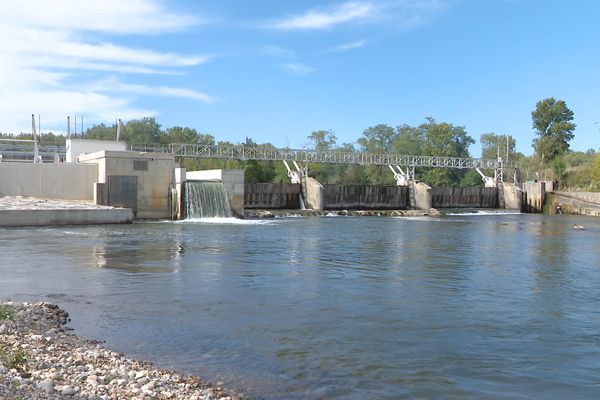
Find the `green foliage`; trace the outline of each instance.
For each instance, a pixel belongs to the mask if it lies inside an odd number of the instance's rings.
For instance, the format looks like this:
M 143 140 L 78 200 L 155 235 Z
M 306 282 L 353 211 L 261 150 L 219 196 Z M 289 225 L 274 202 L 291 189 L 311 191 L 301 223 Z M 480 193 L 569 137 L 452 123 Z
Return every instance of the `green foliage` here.
M 337 138 L 333 131 L 329 130 L 321 130 L 319 131 L 315 131 L 310 134 L 308 138 L 311 144 L 311 147 L 318 151 L 327 151 L 332 150 L 336 147 Z
M 436 123 L 433 118 L 427 118 L 427 122 L 421 126 L 425 133 L 425 140 L 423 146 L 423 154 L 427 156 L 458 157 L 470 157 L 468 147 L 475 142 L 466 132 L 464 127 L 458 127 L 448 123 Z M 455 169 L 451 169 L 431 168 L 423 172 L 423 180 L 429 184 L 433 185 L 444 186 L 459 185 L 467 171 Z
M 557 100 L 551 97 L 537 102 L 535 111 L 532 112 L 533 127 L 536 131 L 537 137 L 533 141 L 533 146 L 537 155 L 544 158 L 549 161 L 553 160 L 558 156 L 564 154 L 569 148 L 569 143 L 574 137 L 573 131 L 576 127 L 576 124 L 572 123 L 574 113 L 569 109 L 563 100 Z
M 7 368 L 11 369 L 24 370 L 27 360 L 27 354 L 25 350 L 21 347 L 17 345 L 11 346 L 4 342 L 0 340 L 0 362 Z
M 408 125 L 404 125 L 396 127 L 396 136 L 392 143 L 392 152 L 397 154 L 410 155 L 418 155 L 423 154 L 423 145 L 425 141 L 425 130 L 421 127 L 412 127 Z
M 509 160 L 514 160 L 516 153 L 516 141 L 512 136 L 502 135 L 498 135 L 494 133 L 487 133 L 480 136 L 480 142 L 482 150 L 481 159 L 495 159 L 499 156 L 506 160 L 507 146 L 507 138 L 508 140 L 508 156 Z
M 14 320 L 14 313 L 13 308 L 7 305 L 3 305 L 1 306 L 0 307 L 0 321 L 5 320 Z
M 395 130 L 391 127 L 385 124 L 381 124 L 368 128 L 363 132 L 362 137 L 357 140 L 357 142 L 361 147 L 361 151 L 372 153 L 387 153 L 391 152 L 392 146 L 395 136 Z

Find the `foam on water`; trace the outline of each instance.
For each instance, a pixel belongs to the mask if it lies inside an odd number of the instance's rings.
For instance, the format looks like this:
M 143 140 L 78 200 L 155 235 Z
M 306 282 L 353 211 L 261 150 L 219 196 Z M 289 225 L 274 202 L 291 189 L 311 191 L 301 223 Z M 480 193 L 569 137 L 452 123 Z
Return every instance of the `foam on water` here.
M 265 220 L 243 219 L 234 218 L 216 217 L 211 217 L 209 218 L 193 218 L 177 221 L 174 223 L 197 224 L 210 224 L 233 225 L 268 225 L 276 223 L 275 221 L 271 220 Z
M 452 216 L 488 216 L 511 215 L 518 215 L 522 213 L 517 210 L 471 210 L 473 211 L 454 212 L 450 212 L 445 215 Z

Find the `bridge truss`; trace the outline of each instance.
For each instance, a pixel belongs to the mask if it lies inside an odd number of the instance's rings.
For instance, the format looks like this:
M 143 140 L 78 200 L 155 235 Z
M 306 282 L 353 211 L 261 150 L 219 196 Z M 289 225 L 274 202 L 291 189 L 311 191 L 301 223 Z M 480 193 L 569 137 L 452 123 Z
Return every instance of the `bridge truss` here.
M 183 144 L 171 144 L 169 145 L 134 145 L 130 146 L 131 151 L 164 153 L 171 154 L 177 157 L 198 158 L 233 159 L 244 161 L 250 160 L 271 161 L 285 161 L 350 164 L 369 165 L 395 165 L 411 168 L 429 167 L 446 168 L 471 169 L 477 168 L 495 170 L 508 167 L 508 163 L 500 159 L 488 160 L 469 158 L 403 155 L 395 154 L 378 154 L 336 151 L 322 151 L 302 149 L 285 149 L 266 147 L 252 147 L 235 145 L 219 146 Z
M 333 151 L 321 151 L 305 149 L 286 149 L 258 146 L 254 147 L 238 145 L 220 145 L 170 144 L 168 145 L 132 145 L 128 147 L 132 151 L 171 154 L 177 157 L 195 158 L 232 159 L 243 161 L 253 160 L 266 161 L 285 161 L 305 163 L 328 163 L 370 165 L 390 165 L 409 168 L 434 168 L 485 169 L 499 171 L 512 166 L 506 160 L 498 159 L 484 159 L 449 157 L 402 155 L 398 154 L 376 154 L 355 152 Z M 33 145 L 0 142 L 0 153 L 4 161 L 33 161 Z M 65 146 L 39 146 L 39 153 L 45 162 L 60 160 L 64 160 L 66 152 Z

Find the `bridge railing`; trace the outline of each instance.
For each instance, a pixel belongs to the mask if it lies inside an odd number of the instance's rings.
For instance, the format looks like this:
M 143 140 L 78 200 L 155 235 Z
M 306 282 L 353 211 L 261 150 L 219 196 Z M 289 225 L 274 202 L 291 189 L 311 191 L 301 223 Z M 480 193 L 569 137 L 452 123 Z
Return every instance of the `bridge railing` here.
M 220 146 L 185 144 L 171 144 L 169 145 L 133 145 L 129 148 L 134 151 L 168 153 L 180 157 L 230 159 L 242 160 L 283 161 L 353 164 L 368 165 L 397 165 L 407 167 L 432 167 L 470 169 L 476 168 L 495 169 L 507 167 L 511 165 L 504 160 L 489 160 L 470 158 L 404 155 L 392 154 L 378 154 L 354 152 L 332 151 L 321 151 L 305 149 L 282 149 L 266 147 L 253 147 L 234 145 Z
M 348 164 L 371 165 L 395 165 L 412 168 L 427 167 L 469 169 L 479 168 L 484 169 L 498 169 L 511 167 L 510 163 L 505 160 L 426 156 L 422 156 L 391 154 L 378 154 L 355 152 L 333 151 L 321 151 L 306 149 L 283 149 L 270 147 L 231 145 L 219 145 L 221 146 L 172 143 L 167 145 L 151 144 L 129 145 L 130 150 L 140 152 L 149 152 L 171 154 L 177 157 L 192 158 L 205 158 L 270 161 L 287 161 Z M 25 158 L 33 153 L 32 146 L 10 144 L 0 144 L 0 154 L 17 158 L 21 155 Z M 64 155 L 66 151 L 64 147 L 54 146 L 40 146 L 39 153 L 49 156 L 55 154 Z

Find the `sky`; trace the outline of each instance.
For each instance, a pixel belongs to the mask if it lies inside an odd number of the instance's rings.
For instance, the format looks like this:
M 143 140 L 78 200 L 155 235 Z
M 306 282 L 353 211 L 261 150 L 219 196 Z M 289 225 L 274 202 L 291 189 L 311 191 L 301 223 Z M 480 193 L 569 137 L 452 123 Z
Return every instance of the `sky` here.
M 0 2 L 0 133 L 31 132 L 31 114 L 40 115 L 42 132 L 66 133 L 67 116 L 78 117 L 77 132 L 96 124 L 154 116 L 163 127 L 186 126 L 214 136 L 217 141 L 243 142 L 247 138 L 281 147 L 309 148 L 308 136 L 315 130 L 333 130 L 339 143 L 354 143 L 366 128 L 376 125 L 420 125 L 428 117 L 463 127 L 476 141 L 484 133 L 508 134 L 516 138 L 518 151 L 532 155 L 531 141 L 535 136 L 530 117 L 537 101 L 550 97 L 563 100 L 574 113 L 576 127 L 572 150 L 600 149 L 600 2 L 593 0 L 366 0 L 335 1 L 227 0 L 214 1 L 116 0 L 13 0 Z M 481 156 L 478 142 L 469 148 L 473 157 Z

